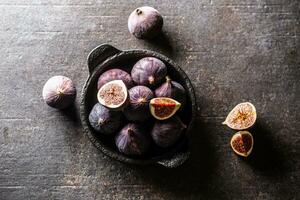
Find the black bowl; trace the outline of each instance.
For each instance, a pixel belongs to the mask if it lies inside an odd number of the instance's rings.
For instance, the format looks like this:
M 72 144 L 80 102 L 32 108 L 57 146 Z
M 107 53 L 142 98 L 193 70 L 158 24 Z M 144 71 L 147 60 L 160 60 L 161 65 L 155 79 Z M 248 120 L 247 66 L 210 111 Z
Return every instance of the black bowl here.
M 88 66 L 90 75 L 86 81 L 82 91 L 82 98 L 80 108 L 80 115 L 84 131 L 95 146 L 106 155 L 119 161 L 132 164 L 152 164 L 157 163 L 167 167 L 175 167 L 180 165 L 186 161 L 189 157 L 190 136 L 196 113 L 196 101 L 193 87 L 189 79 L 183 70 L 168 58 L 156 52 L 145 50 L 131 50 L 121 51 L 107 44 L 102 44 L 91 51 L 88 57 Z M 128 156 L 121 153 L 116 149 L 113 138 L 110 136 L 105 136 L 95 132 L 89 123 L 88 118 L 90 112 L 92 108 L 97 102 L 97 81 L 100 75 L 105 71 L 112 68 L 120 68 L 129 72 L 134 64 L 140 59 L 144 57 L 149 57 L 149 56 L 158 58 L 164 62 L 168 68 L 168 73 L 172 78 L 174 80 L 182 84 L 187 92 L 187 102 L 184 109 L 180 111 L 180 117 L 187 126 L 187 128 L 181 139 L 174 145 L 170 148 L 166 149 L 155 148 L 152 152 L 142 157 L 138 157 Z

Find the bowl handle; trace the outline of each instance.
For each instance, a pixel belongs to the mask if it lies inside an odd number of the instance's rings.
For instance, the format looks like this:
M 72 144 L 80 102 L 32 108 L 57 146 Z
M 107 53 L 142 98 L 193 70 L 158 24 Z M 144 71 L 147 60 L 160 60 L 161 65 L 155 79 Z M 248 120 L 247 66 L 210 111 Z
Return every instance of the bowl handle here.
M 103 62 L 108 58 L 112 56 L 121 52 L 120 50 L 108 44 L 101 44 L 93 49 L 89 54 L 87 58 L 89 73 L 92 73 L 96 66 Z
M 175 168 L 181 165 L 185 162 L 187 161 L 190 156 L 190 151 L 185 151 L 187 152 L 180 152 L 174 155 L 171 158 L 158 161 L 157 163 L 165 167 L 170 168 Z

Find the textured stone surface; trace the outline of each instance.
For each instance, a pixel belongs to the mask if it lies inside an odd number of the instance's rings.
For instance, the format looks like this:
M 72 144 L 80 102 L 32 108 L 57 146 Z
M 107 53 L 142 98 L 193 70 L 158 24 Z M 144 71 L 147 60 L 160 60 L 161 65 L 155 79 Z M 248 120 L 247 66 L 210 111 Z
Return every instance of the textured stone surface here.
M 0 84 L 0 200 L 30 199 L 201 199 L 299 199 L 300 155 L 300 90 L 300 31 L 299 0 L 265 0 L 261 1 L 217 0 L 157 1 L 67 0 L 0 0 Z M 82 128 L 78 120 L 76 109 L 60 112 L 50 108 L 43 103 L 41 96 L 43 84 L 52 75 L 65 75 L 73 79 L 80 91 L 87 76 L 86 56 L 92 48 L 103 42 L 109 43 L 121 49 L 145 48 L 158 51 L 168 56 L 181 65 L 194 83 L 199 105 L 198 125 L 193 137 L 192 159 L 185 165 L 176 169 L 167 169 L 156 166 L 139 167 L 125 165 L 109 159 L 96 150 L 82 132 Z M 229 147 L 230 138 L 234 132 L 220 124 L 233 106 L 241 101 L 250 101 L 256 105 L 259 117 L 257 126 L 253 133 L 255 141 L 253 154 L 247 159 L 242 159 L 236 156 Z M 165 19 L 164 36 L 151 42 L 138 40 L 131 36 L 127 30 L 127 17 L 134 8 L 146 4 L 151 5 L 160 10 Z

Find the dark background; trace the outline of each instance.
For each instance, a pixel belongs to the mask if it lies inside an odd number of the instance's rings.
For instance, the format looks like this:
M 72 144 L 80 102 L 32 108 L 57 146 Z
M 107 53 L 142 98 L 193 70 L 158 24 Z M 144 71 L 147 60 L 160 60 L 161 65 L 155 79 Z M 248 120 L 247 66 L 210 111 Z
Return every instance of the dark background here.
M 299 190 L 300 104 L 300 53 L 299 0 L 248 0 L 244 1 L 236 0 L 139 1 L 87 0 L 0 0 L 0 176 L 0 200 L 27 199 L 179 199 L 300 199 Z M 78 105 L 81 89 L 88 75 L 86 56 L 91 49 L 104 42 L 109 43 L 121 49 L 130 49 L 137 48 L 154 50 L 169 56 L 183 68 L 193 82 L 196 92 L 199 109 L 196 129 L 193 135 L 192 158 L 183 166 L 176 169 L 168 169 L 157 166 L 138 167 L 126 165 L 110 159 L 97 150 L 83 133 L 78 116 Z M 250 157 L 243 159 L 234 154 L 229 145 L 230 138 L 234 132 L 220 124 L 228 113 L 238 102 L 249 101 L 256 106 L 259 118 L 253 134 L 255 140 L 254 151 Z M 127 18 L 132 10 L 141 5 L 149 5 L 158 9 L 164 17 L 164 36 L 151 42 L 137 40 L 127 31 Z M 74 80 L 78 90 L 76 109 L 60 112 L 45 105 L 41 97 L 42 88 L 46 80 L 54 75 L 65 75 Z

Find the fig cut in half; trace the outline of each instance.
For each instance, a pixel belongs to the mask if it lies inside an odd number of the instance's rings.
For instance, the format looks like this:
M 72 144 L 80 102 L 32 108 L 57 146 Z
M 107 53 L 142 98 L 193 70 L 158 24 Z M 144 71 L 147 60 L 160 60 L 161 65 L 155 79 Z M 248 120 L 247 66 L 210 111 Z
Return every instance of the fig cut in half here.
M 226 118 L 226 120 L 222 123 L 230 128 L 236 130 L 243 130 L 251 128 L 254 125 L 257 118 L 256 108 L 255 107 L 252 103 L 248 102 L 244 102 L 237 105 L 232 109 Z
M 97 96 L 99 103 L 108 108 L 112 110 L 120 110 L 127 104 L 128 94 L 127 88 L 123 81 L 121 80 L 113 80 L 115 81 L 111 81 L 103 85 L 99 90 Z
M 169 118 L 173 116 L 177 111 L 180 108 L 181 104 L 175 100 L 171 98 L 163 97 L 157 97 L 159 98 L 155 98 L 151 99 L 150 104 L 150 111 L 153 116 L 157 119 L 160 120 L 164 120 Z
M 253 139 L 253 137 L 250 132 L 246 131 L 240 131 L 236 133 L 235 133 L 231 139 L 231 141 L 230 143 L 232 148 L 235 153 L 241 156 L 245 157 L 249 156 L 252 151 L 254 142 Z

